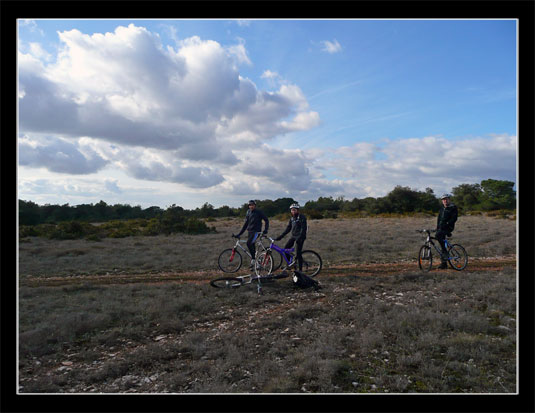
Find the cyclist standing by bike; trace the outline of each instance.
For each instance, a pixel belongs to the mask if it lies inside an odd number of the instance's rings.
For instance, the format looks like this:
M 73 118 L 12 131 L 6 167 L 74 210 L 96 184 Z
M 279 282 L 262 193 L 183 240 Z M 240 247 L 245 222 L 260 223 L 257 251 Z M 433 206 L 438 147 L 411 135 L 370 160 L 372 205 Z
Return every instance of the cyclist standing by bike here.
M 250 200 L 248 204 L 249 210 L 247 211 L 244 224 L 240 232 L 236 235 L 232 234 L 233 237 L 239 238 L 246 229 L 248 233 L 247 245 L 253 259 L 251 262 L 250 269 L 254 268 L 254 260 L 256 251 L 255 244 L 256 239 L 258 233 L 262 231 L 262 219 L 265 223 L 265 227 L 263 233 L 264 235 L 267 234 L 269 226 L 269 220 L 265 214 L 260 210 L 256 208 L 256 203 L 254 200 Z
M 442 249 L 441 265 L 437 268 L 443 269 L 447 269 L 447 261 L 448 253 L 444 241 L 446 237 L 451 235 L 458 217 L 458 209 L 450 200 L 451 195 L 446 193 L 441 196 L 441 200 L 443 205 L 440 210 L 437 220 L 436 237 L 440 244 Z
M 282 239 L 285 235 L 291 231 L 291 236 L 284 247 L 284 249 L 292 248 L 295 243 L 296 246 L 296 257 L 299 271 L 302 271 L 303 262 L 301 253 L 303 248 L 303 246 L 307 233 L 307 222 L 306 217 L 302 214 L 300 214 L 300 208 L 299 204 L 295 203 L 290 206 L 291 216 L 288 225 L 281 235 L 274 239 L 278 241 Z

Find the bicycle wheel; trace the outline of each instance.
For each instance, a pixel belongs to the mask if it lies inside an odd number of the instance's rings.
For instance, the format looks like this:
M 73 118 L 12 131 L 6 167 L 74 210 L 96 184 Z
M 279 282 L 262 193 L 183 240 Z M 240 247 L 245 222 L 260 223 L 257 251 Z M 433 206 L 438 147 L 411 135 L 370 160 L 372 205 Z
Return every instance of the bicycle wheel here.
M 255 272 L 258 277 L 264 277 L 270 275 L 273 269 L 273 260 L 271 252 L 262 252 L 257 258 L 255 262 Z
M 448 250 L 449 256 L 448 262 L 452 268 L 458 271 L 463 270 L 467 266 L 468 260 L 468 256 L 465 250 L 461 245 L 457 244 L 453 244 Z
M 239 278 L 231 277 L 222 277 L 220 278 L 214 279 L 210 281 L 210 283 L 213 287 L 220 288 L 236 288 L 241 286 L 243 281 Z
M 319 273 L 322 268 L 322 260 L 319 254 L 314 251 L 310 250 L 306 250 L 301 253 L 303 261 L 302 272 L 311 277 L 315 276 Z M 298 268 L 298 265 L 295 267 Z
M 431 247 L 427 245 L 423 245 L 420 249 L 419 253 L 418 262 L 419 267 L 422 271 L 426 271 L 426 272 L 430 270 L 432 266 L 432 252 Z
M 218 261 L 218 265 L 220 269 L 224 272 L 231 273 L 238 271 L 241 267 L 242 263 L 242 257 L 240 253 L 234 249 L 230 248 L 224 250 L 219 256 Z

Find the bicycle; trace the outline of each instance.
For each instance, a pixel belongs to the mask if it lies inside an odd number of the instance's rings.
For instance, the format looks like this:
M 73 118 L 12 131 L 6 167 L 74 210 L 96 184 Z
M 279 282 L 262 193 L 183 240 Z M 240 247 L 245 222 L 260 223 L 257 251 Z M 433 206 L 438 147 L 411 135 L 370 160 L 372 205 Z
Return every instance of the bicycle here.
M 426 241 L 421 247 L 419 251 L 418 263 L 420 270 L 428 272 L 431 268 L 433 259 L 431 246 L 434 247 L 440 258 L 442 256 L 442 252 L 432 240 L 438 241 L 437 238 L 431 236 L 431 232 L 437 232 L 434 230 L 422 229 L 424 230 L 416 230 L 420 233 L 426 234 Z M 461 271 L 468 265 L 468 256 L 465 249 L 459 244 L 450 244 L 446 238 L 445 241 L 445 245 L 448 252 L 447 262 L 454 270 Z
M 214 279 L 210 281 L 210 285 L 216 288 L 224 288 L 231 289 L 240 287 L 244 285 L 251 284 L 254 282 L 257 282 L 257 291 L 259 295 L 263 294 L 262 287 L 262 281 L 272 281 L 276 279 L 288 277 L 288 274 L 282 274 L 284 273 L 276 274 L 271 273 L 268 275 L 264 275 L 260 276 L 251 274 L 247 275 L 232 277 L 222 277 Z
M 243 261 L 242 256 L 238 249 L 241 249 L 252 261 L 253 259 L 247 247 L 240 245 L 247 242 L 246 240 L 240 240 L 240 238 L 233 235 L 232 238 L 237 238 L 235 245 L 231 248 L 226 249 L 221 252 L 218 258 L 218 266 L 223 272 L 230 273 L 236 272 L 241 268 Z M 261 242 L 264 237 L 261 232 L 257 232 L 255 241 L 256 251 L 262 250 L 266 252 L 267 248 Z
M 270 240 L 271 244 L 267 250 L 262 252 L 255 261 L 255 273 L 259 276 L 269 275 L 273 270 L 273 251 L 276 251 L 284 260 L 286 264 L 282 269 L 284 271 L 293 267 L 296 265 L 297 261 L 295 254 L 294 255 L 295 248 L 285 249 L 277 246 L 272 238 L 265 236 Z M 305 250 L 301 252 L 302 260 L 302 267 L 301 272 L 311 277 L 316 276 L 322 268 L 322 260 L 320 256 L 317 252 L 310 250 Z

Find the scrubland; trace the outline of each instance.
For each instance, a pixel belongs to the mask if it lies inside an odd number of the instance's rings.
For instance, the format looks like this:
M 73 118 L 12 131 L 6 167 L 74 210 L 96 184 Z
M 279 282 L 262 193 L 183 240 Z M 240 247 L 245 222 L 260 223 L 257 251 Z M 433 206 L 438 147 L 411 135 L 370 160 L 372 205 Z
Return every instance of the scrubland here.
M 21 393 L 431 393 L 515 393 L 517 388 L 517 317 L 516 221 L 482 216 L 460 216 L 452 241 L 462 243 L 471 258 L 465 271 L 432 269 L 428 274 L 419 271 L 415 260 L 423 238 L 415 230 L 435 227 L 435 217 L 378 218 L 310 220 L 305 248 L 317 250 L 323 258 L 324 268 L 317 278 L 323 286 L 319 291 L 296 289 L 289 278 L 265 284 L 261 296 L 252 284 L 232 291 L 212 288 L 207 281 L 221 275 L 216 264 L 219 251 L 234 244 L 230 234 L 238 232 L 243 221 L 222 219 L 207 223 L 218 232 L 200 235 L 177 235 L 113 239 L 60 241 L 29 237 L 19 244 L 19 389 Z M 287 222 L 271 220 L 270 235 L 279 235 Z

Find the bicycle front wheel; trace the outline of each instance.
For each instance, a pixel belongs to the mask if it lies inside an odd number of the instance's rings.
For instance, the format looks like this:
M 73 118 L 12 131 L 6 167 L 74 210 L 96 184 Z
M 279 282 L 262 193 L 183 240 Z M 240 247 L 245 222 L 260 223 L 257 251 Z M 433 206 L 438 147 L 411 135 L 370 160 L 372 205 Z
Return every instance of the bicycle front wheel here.
M 432 266 L 432 251 L 430 246 L 428 245 L 423 245 L 420 249 L 419 253 L 418 262 L 418 263 L 420 270 L 425 271 L 430 271 L 430 270 Z
M 468 256 L 465 250 L 461 245 L 457 244 L 453 244 L 448 250 L 449 256 L 448 262 L 452 268 L 458 271 L 463 270 L 467 266 L 468 260 Z
M 315 276 L 319 273 L 322 268 L 322 260 L 319 254 L 314 251 L 310 250 L 304 250 L 301 254 L 303 260 L 303 264 L 301 272 L 302 272 L 311 277 Z
M 242 257 L 240 253 L 234 249 L 230 248 L 224 250 L 219 256 L 218 261 L 218 265 L 220 269 L 224 272 L 231 273 L 235 272 L 239 270 L 242 264 Z
M 220 278 L 214 279 L 210 281 L 210 283 L 213 287 L 218 288 L 236 288 L 241 286 L 243 281 L 239 278 L 231 277 L 222 277 Z
M 262 277 L 270 275 L 273 270 L 273 260 L 271 252 L 262 252 L 257 258 L 255 262 L 255 272 L 257 276 Z

